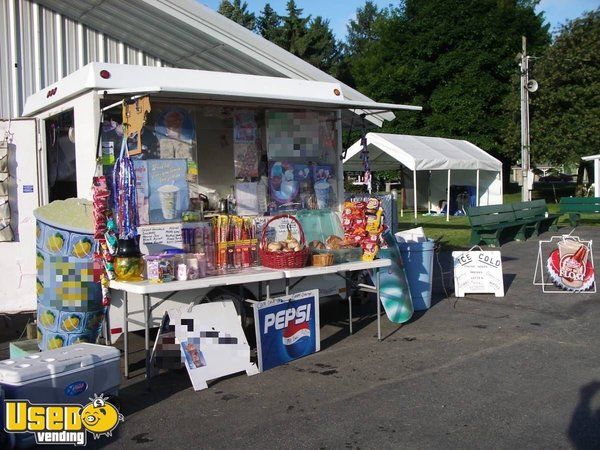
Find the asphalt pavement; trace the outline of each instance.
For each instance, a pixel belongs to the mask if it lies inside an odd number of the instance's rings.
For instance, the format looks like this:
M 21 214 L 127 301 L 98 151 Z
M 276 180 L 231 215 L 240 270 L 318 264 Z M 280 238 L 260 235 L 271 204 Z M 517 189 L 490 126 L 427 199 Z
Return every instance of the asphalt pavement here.
M 135 352 L 131 359 L 138 361 L 134 377 L 123 382 L 119 398 L 125 419 L 113 439 L 100 438 L 93 447 L 120 448 L 407 448 L 415 449 L 452 448 L 538 449 L 543 448 L 600 448 L 600 294 L 544 294 L 532 281 L 537 252 L 537 239 L 511 243 L 501 246 L 506 296 L 472 295 L 458 299 L 452 297 L 450 254 L 439 255 L 450 297 L 445 296 L 437 263 L 434 284 L 434 305 L 427 312 L 417 313 L 409 323 L 399 326 L 382 318 L 383 342 L 377 342 L 374 301 L 355 306 L 355 335 L 348 336 L 346 303 L 335 301 L 322 306 L 322 351 L 249 378 L 244 373 L 213 382 L 206 390 L 194 392 L 185 371 L 167 371 L 154 378 L 151 391 L 147 391 L 141 368 L 143 352 Z M 600 240 L 600 228 L 581 228 L 576 231 L 583 238 Z M 141 336 L 133 337 L 133 345 L 141 346 Z

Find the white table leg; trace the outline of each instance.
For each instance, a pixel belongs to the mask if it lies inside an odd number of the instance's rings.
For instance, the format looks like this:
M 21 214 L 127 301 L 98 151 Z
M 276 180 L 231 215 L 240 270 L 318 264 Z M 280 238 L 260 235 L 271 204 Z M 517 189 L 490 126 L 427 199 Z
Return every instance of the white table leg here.
M 129 370 L 129 366 L 128 343 L 128 294 L 125 290 L 122 297 L 123 305 L 123 326 L 124 348 L 124 377 L 128 380 Z
M 349 334 L 352 335 L 353 333 L 353 324 L 352 317 L 353 319 L 352 308 L 352 297 L 350 293 L 350 284 L 348 281 L 348 272 L 345 273 L 346 287 L 346 292 L 348 301 L 349 309 Z
M 378 342 L 379 341 L 381 341 L 381 310 L 380 287 L 380 270 L 378 267 L 376 270 L 376 282 L 375 280 L 376 288 L 377 313 Z
M 150 353 L 149 349 L 150 333 L 150 297 L 147 293 L 143 297 L 143 301 L 145 329 L 145 339 L 146 371 L 146 379 L 149 383 L 150 377 Z

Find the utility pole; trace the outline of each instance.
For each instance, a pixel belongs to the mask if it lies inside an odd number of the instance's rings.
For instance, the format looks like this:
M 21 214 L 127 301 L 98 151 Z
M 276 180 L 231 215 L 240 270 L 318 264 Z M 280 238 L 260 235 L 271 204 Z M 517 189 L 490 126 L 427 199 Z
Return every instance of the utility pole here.
M 521 161 L 522 201 L 530 201 L 529 183 L 533 180 L 529 180 L 530 172 L 530 147 L 529 124 L 529 91 L 528 87 L 529 79 L 529 67 L 528 69 L 529 58 L 526 52 L 526 37 L 522 35 L 522 49 L 520 65 L 521 77 Z

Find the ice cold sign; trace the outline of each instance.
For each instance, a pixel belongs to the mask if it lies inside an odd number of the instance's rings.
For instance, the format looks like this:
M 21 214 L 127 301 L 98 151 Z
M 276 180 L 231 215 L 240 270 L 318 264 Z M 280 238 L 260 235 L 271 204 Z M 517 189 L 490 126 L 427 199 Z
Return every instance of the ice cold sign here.
M 504 297 L 503 277 L 501 255 L 500 251 L 456 251 L 452 253 L 454 264 L 454 273 L 455 297 L 464 297 L 465 294 L 472 293 L 493 293 L 497 297 Z

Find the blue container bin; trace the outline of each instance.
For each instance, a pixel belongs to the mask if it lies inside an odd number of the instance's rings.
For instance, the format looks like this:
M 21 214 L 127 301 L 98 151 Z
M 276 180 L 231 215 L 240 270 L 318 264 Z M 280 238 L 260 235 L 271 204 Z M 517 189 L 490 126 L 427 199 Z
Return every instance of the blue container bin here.
M 433 240 L 429 240 L 425 242 L 398 242 L 399 247 L 411 294 L 414 310 L 418 311 L 430 309 L 431 304 L 432 284 L 434 249 L 435 244 Z

